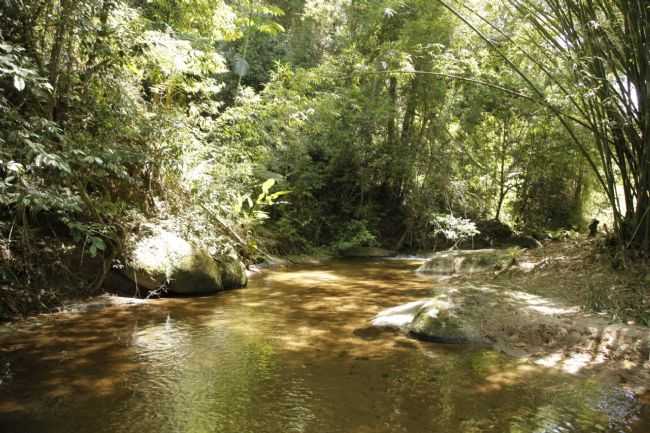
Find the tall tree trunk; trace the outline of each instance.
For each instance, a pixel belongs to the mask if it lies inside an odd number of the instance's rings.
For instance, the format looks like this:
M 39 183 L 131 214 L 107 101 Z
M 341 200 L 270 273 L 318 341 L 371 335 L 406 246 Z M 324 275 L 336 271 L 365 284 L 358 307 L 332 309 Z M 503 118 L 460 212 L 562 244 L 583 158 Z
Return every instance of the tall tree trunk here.
M 59 13 L 48 66 L 48 79 L 53 89 L 51 97 L 49 110 L 50 118 L 54 120 L 57 116 L 57 111 L 61 96 L 59 89 L 62 56 L 66 38 L 68 35 L 69 22 L 74 4 L 74 0 L 60 0 L 59 5 Z
M 398 176 L 398 182 L 400 190 L 402 196 L 406 196 L 408 192 L 408 186 L 410 183 L 410 175 L 413 171 L 413 166 L 416 160 L 417 148 L 413 142 L 413 134 L 417 104 L 419 96 L 417 92 L 418 84 L 418 78 L 417 76 L 411 81 L 411 85 L 407 96 L 406 107 L 402 123 L 399 145 L 396 151 L 396 161 L 399 165 Z
M 507 121 L 504 120 L 502 127 L 502 136 L 500 145 L 499 160 L 499 190 L 498 201 L 495 215 L 495 219 L 499 222 L 501 215 L 502 207 L 507 193 L 506 182 L 507 182 L 505 165 L 506 161 L 506 155 L 508 136 L 507 127 Z

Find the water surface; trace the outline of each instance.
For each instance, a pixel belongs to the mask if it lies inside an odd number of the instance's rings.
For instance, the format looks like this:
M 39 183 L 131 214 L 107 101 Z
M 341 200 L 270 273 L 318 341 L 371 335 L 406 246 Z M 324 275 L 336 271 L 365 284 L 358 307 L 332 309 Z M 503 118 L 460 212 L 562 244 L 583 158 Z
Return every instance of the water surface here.
M 650 411 L 626 391 L 588 377 L 576 377 L 526 364 L 485 348 L 437 345 L 417 342 L 391 332 L 380 333 L 368 327 L 369 320 L 381 309 L 431 295 L 431 283 L 413 272 L 419 261 L 357 261 L 293 267 L 290 271 L 271 271 L 253 279 L 247 289 L 201 298 L 161 300 L 138 306 L 117 306 L 89 312 L 50 316 L 22 325 L 0 337 L 0 433 L 82 432 L 187 433 L 392 432 L 463 433 L 486 432 L 532 433 L 555 432 L 650 432 Z

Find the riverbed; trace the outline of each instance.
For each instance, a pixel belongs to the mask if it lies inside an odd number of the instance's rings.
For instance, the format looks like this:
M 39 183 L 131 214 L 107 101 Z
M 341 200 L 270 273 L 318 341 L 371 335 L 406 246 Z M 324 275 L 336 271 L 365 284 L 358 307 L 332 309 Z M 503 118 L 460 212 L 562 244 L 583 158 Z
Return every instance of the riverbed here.
M 382 309 L 431 296 L 431 280 L 414 273 L 421 260 L 356 260 L 296 266 L 282 270 L 269 270 L 251 279 L 248 288 L 207 297 L 164 299 L 131 305 L 92 308 L 82 312 L 44 316 L 4 329 L 0 334 L 0 431 L 5 433 L 86 432 L 182 433 L 389 432 L 465 433 L 484 432 L 617 432 L 646 433 L 650 431 L 650 408 L 629 391 L 589 374 L 572 375 L 504 355 L 486 346 L 432 344 L 415 341 L 395 331 L 382 331 L 370 327 L 370 320 Z

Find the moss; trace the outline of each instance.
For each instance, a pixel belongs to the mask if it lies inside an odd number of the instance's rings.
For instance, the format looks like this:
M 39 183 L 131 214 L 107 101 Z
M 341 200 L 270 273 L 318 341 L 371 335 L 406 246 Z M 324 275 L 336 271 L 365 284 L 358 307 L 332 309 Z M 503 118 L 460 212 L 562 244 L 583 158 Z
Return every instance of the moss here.
M 199 250 L 195 250 L 194 254 L 182 258 L 175 264 L 169 279 L 169 291 L 180 294 L 200 294 L 217 292 L 223 289 L 221 274 L 221 269 L 218 263 L 211 258 L 206 252 Z
M 206 251 L 191 244 L 173 233 L 163 231 L 154 236 L 138 241 L 134 249 L 131 266 L 128 275 L 140 286 L 149 290 L 154 290 L 166 285 L 170 292 L 180 294 L 199 294 L 212 293 L 223 289 L 221 267 Z
M 421 338 L 430 339 L 434 339 L 438 341 L 457 342 L 463 342 L 468 340 L 467 336 L 462 327 L 459 319 L 455 317 L 447 310 L 434 308 L 426 308 L 418 312 L 410 327 L 411 333 Z
M 245 268 L 241 261 L 236 257 L 230 255 L 226 255 L 218 259 L 221 266 L 221 277 L 224 290 L 225 289 L 233 289 L 245 287 L 248 281 Z

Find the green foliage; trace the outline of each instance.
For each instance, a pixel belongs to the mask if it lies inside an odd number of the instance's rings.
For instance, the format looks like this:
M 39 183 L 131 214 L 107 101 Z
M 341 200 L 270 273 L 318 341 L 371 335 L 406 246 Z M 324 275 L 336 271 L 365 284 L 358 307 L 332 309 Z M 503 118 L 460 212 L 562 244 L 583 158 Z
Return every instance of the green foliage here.
M 582 153 L 571 144 L 576 140 L 589 141 L 589 128 L 576 128 L 572 136 L 564 126 L 564 118 L 585 119 L 559 85 L 568 82 L 548 79 L 534 59 L 521 53 L 520 46 L 537 47 L 543 39 L 498 5 L 484 8 L 497 27 L 477 19 L 476 27 L 503 55 L 480 44 L 481 38 L 456 23 L 441 3 L 422 0 L 347 1 L 257 0 L 216 1 L 198 0 L 13 0 L 0 6 L 0 218 L 15 239 L 7 244 L 14 256 L 27 252 L 42 232 L 75 242 L 85 255 L 109 260 L 122 252 L 122 237 L 147 219 L 173 220 L 187 235 L 216 254 L 234 249 L 252 261 L 267 252 L 296 253 L 316 247 L 384 246 L 393 249 L 430 248 L 440 236 L 456 244 L 477 234 L 473 221 L 498 219 L 521 229 L 561 229 L 580 226 L 591 190 L 599 183 L 585 159 L 598 157 L 598 147 Z M 528 91 L 531 83 L 541 92 L 547 104 Z M 526 83 L 514 70 L 528 71 Z M 502 67 L 505 55 L 515 68 Z
M 442 236 L 445 240 L 453 242 L 454 245 L 457 245 L 463 241 L 471 238 L 481 233 L 479 232 L 475 223 L 468 219 L 460 217 L 457 217 L 451 214 L 432 214 L 430 223 L 433 230 L 433 237 Z
M 23 254 L 24 263 L 35 259 L 31 247 L 43 231 L 78 243 L 82 256 L 111 258 L 121 253 L 122 238 L 142 217 L 188 218 L 187 231 L 215 251 L 228 249 L 229 245 L 254 244 L 251 229 L 268 217 L 266 212 L 285 192 L 273 192 L 269 183 L 263 185 L 252 208 L 241 211 L 235 209 L 239 197 L 252 194 L 259 185 L 241 147 L 218 148 L 208 138 L 223 103 L 219 95 L 225 84 L 219 76 L 228 73 L 225 57 L 215 49 L 214 40 L 237 40 L 238 16 L 226 5 L 213 2 L 183 2 L 183 10 L 174 10 L 169 2 L 127 3 L 97 0 L 50 2 L 32 1 L 4 4 L 0 14 L 3 32 L 0 36 L 0 219 L 11 224 L 1 234 L 19 239 L 8 244 L 13 256 Z M 16 284 L 32 284 L 26 273 L 32 272 L 31 264 L 11 271 Z M 219 203 L 216 211 L 203 203 Z M 279 16 L 279 11 L 268 10 L 261 12 Z M 218 226 L 213 217 L 215 213 L 223 224 Z
M 357 247 L 373 247 L 378 245 L 378 241 L 375 235 L 369 230 L 365 221 L 352 220 L 343 227 L 339 235 L 340 236 L 333 244 L 334 249 L 337 251 L 343 251 Z

